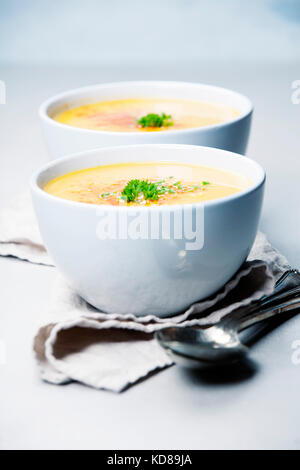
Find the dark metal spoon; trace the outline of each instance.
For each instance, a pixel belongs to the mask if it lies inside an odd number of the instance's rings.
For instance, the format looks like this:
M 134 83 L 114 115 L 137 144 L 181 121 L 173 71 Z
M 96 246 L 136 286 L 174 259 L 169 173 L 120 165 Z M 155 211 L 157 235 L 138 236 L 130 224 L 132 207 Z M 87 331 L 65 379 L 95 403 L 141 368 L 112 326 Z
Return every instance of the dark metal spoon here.
M 264 320 L 286 312 L 291 312 L 300 307 L 300 271 L 294 270 L 289 270 L 284 273 L 277 282 L 273 293 L 246 307 L 241 308 L 224 317 L 218 324 L 207 328 L 175 327 L 166 328 L 156 332 L 155 336 L 159 343 L 165 348 L 175 361 L 183 365 L 191 367 L 199 366 L 222 365 L 239 361 L 245 358 L 248 352 L 248 348 L 241 343 L 239 336 L 240 332 Z

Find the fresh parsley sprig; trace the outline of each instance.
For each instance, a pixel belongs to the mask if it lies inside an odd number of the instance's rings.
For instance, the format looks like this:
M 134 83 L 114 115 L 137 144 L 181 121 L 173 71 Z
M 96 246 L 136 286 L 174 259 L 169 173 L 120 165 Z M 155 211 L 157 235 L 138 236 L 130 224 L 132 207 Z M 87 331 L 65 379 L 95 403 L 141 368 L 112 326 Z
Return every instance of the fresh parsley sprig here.
M 122 192 L 122 196 L 125 198 L 126 197 L 127 202 L 135 202 L 141 195 L 146 200 L 150 200 L 154 201 L 158 199 L 161 192 L 157 184 L 146 180 L 142 180 L 134 179 L 129 181 L 125 187 Z
M 150 113 L 138 119 L 137 118 L 137 123 L 140 127 L 145 128 L 151 128 L 168 127 L 174 125 L 174 122 L 171 115 L 167 115 L 163 112 L 161 115 L 153 113 Z

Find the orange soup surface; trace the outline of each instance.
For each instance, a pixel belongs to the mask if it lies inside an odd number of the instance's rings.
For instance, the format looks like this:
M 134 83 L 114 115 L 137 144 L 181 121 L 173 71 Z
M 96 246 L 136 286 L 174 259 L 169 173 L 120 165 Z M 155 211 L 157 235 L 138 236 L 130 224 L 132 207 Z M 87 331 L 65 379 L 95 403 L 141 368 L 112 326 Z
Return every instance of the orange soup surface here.
M 121 99 L 123 100 L 104 101 L 71 108 L 67 106 L 53 117 L 57 122 L 75 127 L 94 130 L 125 132 L 149 132 L 166 130 L 170 131 L 175 130 L 207 126 L 218 124 L 231 120 L 239 116 L 239 112 L 233 108 L 219 104 L 199 101 L 176 99 Z M 151 115 L 159 116 L 160 119 L 149 119 L 143 120 L 143 118 Z
M 242 175 L 217 168 L 173 162 L 142 162 L 105 165 L 81 170 L 63 175 L 50 181 L 45 185 L 44 190 L 50 194 L 65 199 L 78 202 L 101 205 L 134 206 L 169 205 L 202 202 L 233 195 L 250 187 L 252 183 L 249 179 Z

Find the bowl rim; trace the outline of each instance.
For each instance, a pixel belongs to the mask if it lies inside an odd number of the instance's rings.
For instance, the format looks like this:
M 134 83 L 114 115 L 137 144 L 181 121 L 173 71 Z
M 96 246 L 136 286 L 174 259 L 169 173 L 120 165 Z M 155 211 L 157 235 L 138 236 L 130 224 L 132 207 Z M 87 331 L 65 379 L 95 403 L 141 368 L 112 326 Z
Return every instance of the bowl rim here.
M 225 150 L 212 147 L 182 144 L 138 144 L 134 145 L 120 145 L 108 147 L 102 147 L 75 153 L 54 160 L 44 165 L 32 175 L 30 182 L 31 192 L 44 199 L 71 207 L 77 207 L 83 210 L 92 210 L 103 209 L 115 211 L 119 211 L 138 212 L 139 210 L 161 212 L 165 211 L 174 212 L 180 210 L 184 207 L 198 207 L 216 206 L 233 201 L 251 194 L 264 185 L 266 178 L 266 173 L 263 167 L 255 161 L 245 156 Z M 243 160 L 254 167 L 259 171 L 260 175 L 255 183 L 248 188 L 235 194 L 220 198 L 207 201 L 200 201 L 186 204 L 162 205 L 153 205 L 140 207 L 136 206 L 115 206 L 107 204 L 101 204 L 85 203 L 61 198 L 48 193 L 38 185 L 38 180 L 42 174 L 50 169 L 77 158 L 83 158 L 87 155 L 95 155 L 109 151 L 113 152 L 118 151 L 122 152 L 123 149 L 140 148 L 150 148 L 167 148 L 187 150 L 193 149 L 198 150 L 205 149 L 205 151 L 213 151 L 222 154 L 226 158 L 238 158 Z M 144 160 L 136 159 L 137 162 Z M 161 159 L 158 161 L 165 161 Z
M 141 80 L 137 81 L 130 81 L 110 82 L 99 84 L 86 86 L 64 91 L 49 98 L 42 103 L 39 108 L 39 115 L 40 119 L 48 124 L 61 129 L 67 129 L 87 135 L 103 135 L 124 136 L 132 135 L 133 137 L 147 135 L 147 132 L 108 131 L 82 128 L 61 123 L 49 116 L 48 111 L 49 107 L 53 105 L 58 101 L 62 100 L 77 94 L 107 88 L 117 88 L 121 86 L 132 86 L 149 85 L 154 87 L 165 86 L 175 87 L 178 86 L 192 87 L 196 86 L 214 91 L 218 90 L 224 93 L 228 93 L 236 95 L 239 99 L 247 104 L 247 109 L 242 113 L 236 117 L 222 123 L 185 129 L 171 130 L 173 136 L 204 131 L 206 130 L 223 128 L 229 126 L 242 120 L 253 113 L 254 107 L 252 103 L 248 97 L 240 93 L 230 89 L 217 86 L 194 82 L 176 81 Z M 161 130 L 158 135 L 170 133 L 170 130 Z

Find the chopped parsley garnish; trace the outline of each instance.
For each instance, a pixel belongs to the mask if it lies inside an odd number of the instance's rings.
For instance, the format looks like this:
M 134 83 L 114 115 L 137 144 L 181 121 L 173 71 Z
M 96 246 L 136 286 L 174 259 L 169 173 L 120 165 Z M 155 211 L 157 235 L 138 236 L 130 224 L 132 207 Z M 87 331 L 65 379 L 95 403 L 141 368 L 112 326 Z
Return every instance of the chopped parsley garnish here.
M 153 113 L 150 113 L 142 117 L 137 120 L 137 123 L 140 127 L 145 128 L 152 127 L 156 128 L 163 127 L 168 127 L 174 125 L 174 123 L 171 115 L 167 115 L 163 112 L 161 115 Z
M 160 197 L 166 194 L 175 194 L 185 192 L 203 191 L 203 187 L 210 184 L 209 182 L 205 181 L 198 185 L 183 185 L 182 181 L 173 181 L 174 177 L 169 177 L 167 178 L 154 181 L 134 179 L 129 181 L 121 192 L 107 192 L 99 195 L 99 197 L 105 199 L 114 196 L 120 202 L 145 204 L 150 201 L 158 201 Z
M 158 183 L 153 183 L 146 180 L 142 180 L 134 179 L 129 181 L 125 187 L 122 192 L 122 196 L 126 197 L 128 202 L 135 202 L 141 195 L 146 200 L 150 200 L 154 201 L 158 199 L 160 192 Z

